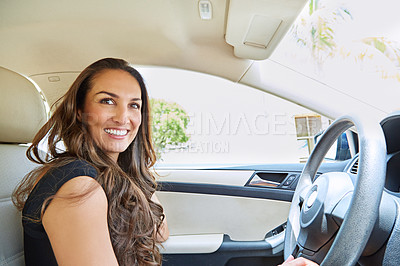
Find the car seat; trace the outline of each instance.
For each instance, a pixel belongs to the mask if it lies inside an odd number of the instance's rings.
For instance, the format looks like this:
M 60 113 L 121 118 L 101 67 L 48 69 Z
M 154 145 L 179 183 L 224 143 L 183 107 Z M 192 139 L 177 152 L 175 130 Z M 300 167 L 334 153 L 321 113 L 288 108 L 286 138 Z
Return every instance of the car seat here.
M 31 142 L 35 134 L 46 121 L 48 113 L 46 110 L 45 99 L 39 91 L 37 86 L 27 78 L 17 73 L 0 66 L 0 178 L 0 266 L 20 265 L 24 265 L 23 246 L 23 236 L 21 218 L 21 213 L 16 209 L 11 200 L 11 196 L 15 188 L 25 175 L 37 165 L 29 161 L 25 155 L 28 146 L 27 143 Z

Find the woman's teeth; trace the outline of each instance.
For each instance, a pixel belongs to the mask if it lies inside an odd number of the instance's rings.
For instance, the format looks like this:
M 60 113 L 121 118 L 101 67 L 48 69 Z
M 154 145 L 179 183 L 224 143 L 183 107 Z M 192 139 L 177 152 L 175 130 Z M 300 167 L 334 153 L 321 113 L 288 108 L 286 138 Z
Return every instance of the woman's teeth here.
M 124 130 L 108 129 L 104 129 L 105 132 L 109 134 L 119 136 L 123 136 L 127 134 L 128 130 Z

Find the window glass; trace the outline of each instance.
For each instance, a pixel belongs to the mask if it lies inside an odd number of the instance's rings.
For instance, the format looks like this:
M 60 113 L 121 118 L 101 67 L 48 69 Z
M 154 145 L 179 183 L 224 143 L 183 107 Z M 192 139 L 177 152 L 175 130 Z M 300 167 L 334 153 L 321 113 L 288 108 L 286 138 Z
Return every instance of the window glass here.
M 308 2 L 291 29 L 286 35 L 272 55 L 271 59 L 296 71 L 330 86 L 343 93 L 388 113 L 398 110 L 398 98 L 400 94 L 400 24 L 398 17 L 399 2 L 395 0 L 370 1 L 358 0 L 349 1 L 323 0 L 313 0 Z
M 329 125 L 329 120 L 307 109 L 280 98 L 244 85 L 239 84 L 220 78 L 188 71 L 166 68 L 138 67 L 139 71 L 143 74 L 153 106 L 153 113 L 155 142 L 159 155 L 159 163 L 176 164 L 228 164 L 265 163 L 294 163 L 303 162 L 308 157 L 309 151 L 313 147 L 314 137 Z

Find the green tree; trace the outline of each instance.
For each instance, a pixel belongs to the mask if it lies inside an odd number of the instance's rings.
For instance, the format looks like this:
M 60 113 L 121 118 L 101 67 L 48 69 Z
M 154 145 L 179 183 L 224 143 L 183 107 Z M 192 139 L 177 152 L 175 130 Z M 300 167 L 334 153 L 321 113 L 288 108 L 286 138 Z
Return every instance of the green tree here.
M 334 55 L 337 45 L 335 37 L 335 26 L 339 23 L 352 18 L 350 11 L 344 7 L 340 6 L 329 6 L 324 2 L 320 0 L 310 0 L 308 6 L 308 15 L 302 16 L 297 23 L 293 25 L 291 31 L 297 42 L 304 46 L 308 47 L 311 51 L 313 57 L 319 66 L 324 62 L 326 58 Z
M 396 73 L 392 74 L 387 74 L 386 78 L 394 78 L 400 81 L 400 44 L 389 39 L 384 37 L 369 37 L 367 38 L 361 39 L 363 43 L 368 45 L 371 46 L 376 49 L 388 58 L 394 65 L 397 69 Z
M 189 121 L 189 117 L 183 108 L 176 103 L 167 101 L 160 99 L 150 99 L 152 122 L 153 139 L 158 159 L 162 159 L 162 153 L 171 150 L 185 148 L 184 144 L 189 140 L 190 136 L 186 132 Z
M 372 64 L 366 61 L 372 61 L 376 56 L 376 52 L 361 45 L 357 46 L 358 50 L 350 49 L 344 44 L 340 44 L 335 37 L 336 26 L 341 22 L 345 22 L 349 19 L 353 19 L 350 11 L 336 2 L 319 0 L 310 0 L 308 3 L 308 10 L 307 14 L 303 14 L 291 29 L 292 34 L 297 42 L 310 50 L 311 54 L 319 69 L 322 69 L 323 64 L 328 57 L 333 57 L 339 54 L 344 57 L 351 57 L 360 62 L 367 64 Z M 387 38 L 381 37 L 370 37 L 362 39 L 357 42 L 378 51 L 391 61 L 395 70 L 387 70 L 387 67 L 379 67 L 377 71 L 382 72 L 382 78 L 393 78 L 400 81 L 400 45 Z

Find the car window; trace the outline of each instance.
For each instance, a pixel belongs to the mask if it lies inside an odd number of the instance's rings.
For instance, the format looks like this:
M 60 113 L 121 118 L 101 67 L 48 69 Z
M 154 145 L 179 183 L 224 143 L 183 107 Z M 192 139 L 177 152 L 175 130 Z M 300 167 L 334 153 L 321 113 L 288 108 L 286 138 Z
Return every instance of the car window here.
M 308 2 L 294 24 L 275 50 L 270 59 L 313 79 L 317 80 L 357 100 L 373 106 L 381 111 L 388 113 L 398 110 L 398 97 L 400 93 L 400 35 L 397 9 L 386 8 L 390 6 L 397 6 L 398 2 L 394 0 L 384 0 L 380 2 L 356 0 L 350 1 L 315 0 Z M 374 19 L 369 15 L 373 13 Z
M 286 100 L 251 87 L 213 76 L 184 70 L 155 67 L 144 67 L 138 66 L 138 70 L 142 73 L 148 88 L 152 110 L 152 120 L 153 140 L 157 155 L 157 164 L 166 164 L 194 165 L 205 164 L 254 164 L 277 163 L 297 163 L 306 161 L 320 136 L 332 121 L 324 116 Z M 336 142 L 326 156 L 328 161 L 345 158 L 337 158 Z M 47 138 L 39 143 L 39 149 L 47 153 Z M 65 150 L 64 144 L 61 140 L 56 146 L 60 151 Z
M 305 108 L 283 99 L 253 88 L 220 78 L 193 72 L 166 68 L 140 67 L 139 71 L 143 74 L 152 101 L 153 129 L 154 142 L 159 156 L 158 164 L 197 164 L 290 163 L 304 162 L 307 158 L 314 145 L 315 136 L 327 128 L 331 121 L 327 118 Z

